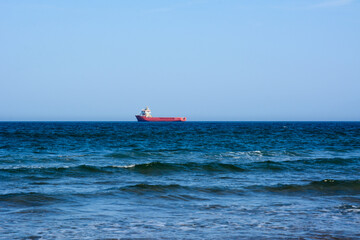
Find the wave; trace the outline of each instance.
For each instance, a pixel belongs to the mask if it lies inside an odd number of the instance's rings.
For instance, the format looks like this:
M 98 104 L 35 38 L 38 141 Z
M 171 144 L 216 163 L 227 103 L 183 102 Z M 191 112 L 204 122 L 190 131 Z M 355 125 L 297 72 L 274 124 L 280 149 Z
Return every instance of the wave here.
M 31 192 L 29 193 L 14 193 L 4 194 L 0 195 L 0 202 L 1 202 L 13 205 L 34 206 L 39 206 L 54 203 L 59 201 L 63 201 L 63 199 L 61 199 L 53 195 L 41 193 Z
M 274 193 L 291 194 L 307 194 L 330 195 L 344 195 L 348 194 L 352 195 L 355 194 L 359 194 L 360 190 L 360 180 L 342 180 L 326 179 L 321 181 L 315 181 L 308 183 L 310 184 L 302 185 L 292 184 L 288 185 L 264 186 L 249 187 L 250 189 L 252 188 L 256 191 L 261 191 Z
M 171 194 L 171 196 L 180 196 L 193 199 L 205 199 L 197 195 L 200 193 L 209 194 L 221 195 L 228 194 L 235 194 L 239 195 L 244 193 L 244 191 L 240 189 L 232 189 L 225 187 L 216 187 L 218 186 L 211 187 L 189 186 L 184 186 L 177 184 L 152 184 L 140 183 L 142 184 L 131 185 L 123 187 L 119 189 L 122 192 L 141 194 L 165 194 Z M 191 194 L 196 194 L 196 196 L 192 196 Z M 164 195 L 159 196 L 163 198 Z
M 353 163 L 360 162 L 360 158 L 359 157 L 353 158 L 345 158 L 336 157 L 332 158 L 323 158 L 305 159 L 294 161 L 296 162 L 304 164 L 308 164 L 312 165 L 316 164 L 317 165 L 347 165 Z M 286 162 L 291 162 L 289 161 L 288 161 Z
M 266 161 L 246 162 L 237 164 L 233 163 L 210 162 L 200 163 L 193 162 L 179 163 L 170 163 L 157 161 L 146 163 L 122 165 L 118 165 L 98 166 L 85 164 L 73 166 L 26 166 L 4 167 L 0 168 L 0 172 L 5 172 L 15 174 L 59 174 L 98 173 L 115 173 L 121 171 L 130 171 L 146 175 L 157 174 L 168 174 L 186 172 L 201 172 L 214 173 L 218 172 L 237 173 L 251 171 L 300 171 L 309 170 L 309 168 L 321 168 L 332 167 L 333 165 L 344 166 L 360 162 L 359 158 L 321 158 L 317 159 L 304 159 L 292 161 Z
M 173 163 L 163 163 L 158 161 L 154 162 L 139 164 L 121 165 L 99 166 L 88 165 L 68 166 L 55 167 L 37 166 L 26 166 L 7 168 L 0 168 L 0 172 L 31 174 L 37 173 L 42 174 L 65 173 L 113 173 L 119 171 L 132 171 L 137 172 L 143 174 L 155 174 L 175 172 L 190 171 L 220 172 L 242 172 L 246 170 L 238 166 L 232 164 L 218 163 L 198 163 L 190 162 L 181 164 Z
M 308 156 L 308 153 L 304 152 L 288 151 L 284 150 L 280 151 L 273 151 L 267 150 L 269 151 L 259 150 L 255 150 L 253 151 L 231 151 L 222 153 L 212 154 L 205 154 L 206 159 L 207 158 L 216 159 L 244 159 L 244 160 L 248 159 L 252 160 L 261 159 L 267 159 L 277 157 L 304 157 Z
M 68 174 L 87 173 L 97 173 L 101 172 L 105 173 L 109 171 L 106 171 L 107 167 L 103 167 L 88 165 L 80 165 L 76 166 L 62 166 L 58 167 L 50 166 L 51 167 L 43 166 L 26 166 L 7 168 L 0 168 L 0 172 L 5 172 L 15 174 L 15 173 L 24 174 L 46 174 L 50 175 L 57 174 L 65 174 L 70 173 Z
M 96 197 L 113 196 L 118 196 L 118 194 L 125 194 L 148 195 L 154 198 L 161 198 L 169 200 L 182 200 L 186 201 L 195 200 L 204 200 L 208 199 L 212 196 L 233 195 L 242 195 L 247 194 L 252 191 L 275 194 L 296 195 L 324 196 L 339 195 L 358 195 L 360 191 L 360 180 L 342 180 L 327 179 L 320 181 L 314 181 L 304 185 L 293 184 L 270 186 L 252 186 L 244 188 L 231 188 L 224 186 L 197 186 L 195 185 L 185 186 L 177 184 L 154 184 L 142 183 L 113 188 L 105 189 L 99 191 L 84 193 L 56 194 L 39 193 L 35 192 L 2 194 L 0 196 L 0 202 L 7 204 L 29 206 L 37 206 L 51 204 L 66 201 L 71 201 L 74 197 L 87 199 Z M 344 208 L 348 209 L 350 207 L 346 206 Z M 351 212 L 355 207 L 351 207 Z M 357 208 L 353 211 L 358 211 Z
M 154 184 L 140 183 L 138 184 L 129 185 L 121 187 L 117 187 L 81 193 L 77 192 L 61 193 L 58 194 L 54 193 L 26 192 L 0 194 L 0 203 L 17 206 L 39 206 L 65 202 L 82 201 L 79 199 L 85 199 L 109 197 L 114 197 L 118 198 L 119 196 L 124 194 L 129 195 L 147 195 L 152 197 L 150 198 L 156 198 L 168 200 L 188 201 L 195 200 L 209 200 L 212 195 L 240 195 L 244 194 L 244 191 L 240 189 L 233 189 L 225 187 L 215 186 L 205 187 L 207 186 L 185 186 L 177 184 Z
M 347 166 L 356 163 L 360 163 L 360 158 L 340 158 L 327 158 L 305 159 L 294 160 L 278 161 L 262 161 L 252 162 L 244 164 L 245 169 L 250 170 L 259 170 L 282 171 L 300 171 L 309 170 L 315 168 L 321 168 L 323 169 L 327 167 L 333 167 L 333 165 L 342 166 Z
M 132 185 L 121 188 L 120 190 L 124 191 L 135 192 L 158 192 L 173 191 L 178 190 L 185 189 L 187 188 L 177 184 L 161 185 L 154 185 L 141 183 L 141 184 Z
M 232 151 L 220 153 L 208 153 L 203 155 L 203 158 L 208 159 L 219 161 L 224 161 L 222 160 L 231 161 L 258 162 L 272 161 L 273 162 L 293 162 L 300 161 L 312 163 L 321 162 L 328 163 L 341 164 L 346 161 L 346 162 L 353 161 L 360 161 L 360 154 L 357 150 L 353 150 L 350 152 L 339 154 L 332 152 L 323 152 L 319 153 L 307 150 L 299 151 L 290 151 L 286 150 L 276 151 L 271 151 L 257 150 L 255 151 L 237 151 L 239 152 Z
M 148 157 L 158 157 L 163 155 L 163 154 L 155 152 L 151 152 L 135 151 L 131 151 L 127 152 L 119 152 L 107 154 L 104 156 L 106 157 L 120 159 L 132 159 Z
M 169 148 L 164 149 L 159 149 L 151 150 L 147 149 L 146 151 L 138 150 L 125 151 L 106 154 L 104 155 L 105 157 L 121 159 L 127 159 L 148 158 L 155 157 L 157 158 L 174 156 L 178 154 L 188 154 L 188 153 L 193 151 L 195 149 L 179 148 Z
M 232 164 L 218 163 L 213 162 L 211 163 L 198 163 L 190 162 L 181 164 L 173 163 L 172 163 L 150 162 L 152 163 L 138 164 L 133 166 L 132 169 L 139 172 L 145 173 L 149 173 L 157 171 L 196 171 L 219 172 L 224 172 L 222 171 L 231 172 L 240 172 L 245 171 L 244 169 Z

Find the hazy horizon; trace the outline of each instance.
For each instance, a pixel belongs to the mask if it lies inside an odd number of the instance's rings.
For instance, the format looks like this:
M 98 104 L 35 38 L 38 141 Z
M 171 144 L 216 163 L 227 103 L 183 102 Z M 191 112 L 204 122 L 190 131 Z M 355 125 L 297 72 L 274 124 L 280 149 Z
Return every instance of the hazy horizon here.
M 360 2 L 355 0 L 348 0 L 240 1 L 231 0 L 147 1 L 80 1 L 6 0 L 0 2 L 0 88 L 0 121 L 135 121 L 135 115 L 146 106 L 150 107 L 154 116 L 186 117 L 190 121 L 359 121 L 360 113 L 357 109 L 360 103 Z

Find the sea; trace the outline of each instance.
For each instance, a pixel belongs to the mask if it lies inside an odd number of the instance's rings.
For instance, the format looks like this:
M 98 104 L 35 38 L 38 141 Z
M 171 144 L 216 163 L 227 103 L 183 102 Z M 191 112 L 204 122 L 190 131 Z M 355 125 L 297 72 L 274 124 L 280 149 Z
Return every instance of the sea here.
M 360 122 L 191 122 L 175 123 L 101 122 L 0 122 L 0 239 L 227 239 L 360 239 Z

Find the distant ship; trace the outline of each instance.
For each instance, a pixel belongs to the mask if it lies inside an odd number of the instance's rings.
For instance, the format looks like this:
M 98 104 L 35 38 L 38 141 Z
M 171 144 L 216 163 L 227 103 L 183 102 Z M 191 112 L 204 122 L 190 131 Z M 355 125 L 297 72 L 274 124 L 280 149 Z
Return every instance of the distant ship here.
M 140 115 L 135 115 L 138 121 L 141 122 L 182 122 L 186 121 L 186 117 L 152 117 L 151 112 L 151 110 L 147 107 L 141 111 Z

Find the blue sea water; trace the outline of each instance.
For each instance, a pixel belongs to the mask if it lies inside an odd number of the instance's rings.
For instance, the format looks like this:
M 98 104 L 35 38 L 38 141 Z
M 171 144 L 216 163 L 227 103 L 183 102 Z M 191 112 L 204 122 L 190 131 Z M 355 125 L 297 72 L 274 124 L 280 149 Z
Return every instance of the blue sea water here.
M 360 122 L 195 122 L 173 123 L 99 122 L 0 122 L 0 239 L 119 239 L 124 238 L 167 239 L 360 239 Z

